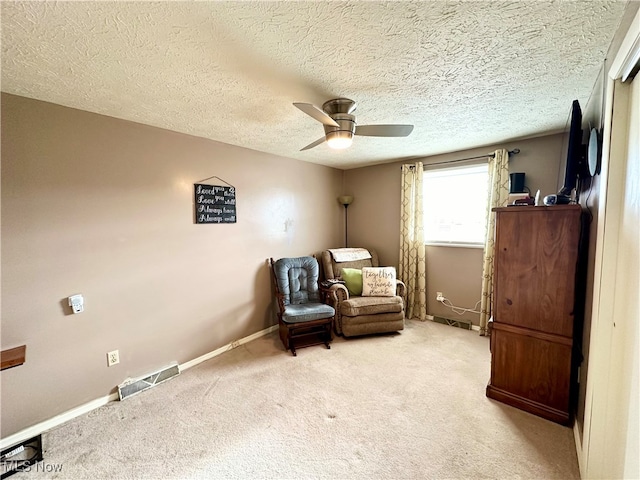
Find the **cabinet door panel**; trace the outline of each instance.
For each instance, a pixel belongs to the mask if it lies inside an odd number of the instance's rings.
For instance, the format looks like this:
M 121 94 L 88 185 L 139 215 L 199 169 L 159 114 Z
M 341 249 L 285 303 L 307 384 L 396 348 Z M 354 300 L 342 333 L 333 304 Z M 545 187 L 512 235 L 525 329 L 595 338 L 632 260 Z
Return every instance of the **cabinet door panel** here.
M 527 335 L 494 329 L 492 341 L 492 363 L 491 386 L 509 392 L 515 396 L 545 405 L 559 411 L 568 412 L 569 406 L 569 394 L 571 363 L 571 346 L 565 343 L 557 343 Z
M 494 292 L 494 317 L 496 321 L 569 337 L 573 335 L 575 278 L 580 230 L 580 209 L 529 207 L 530 211 L 498 211 L 495 252 L 496 256 Z

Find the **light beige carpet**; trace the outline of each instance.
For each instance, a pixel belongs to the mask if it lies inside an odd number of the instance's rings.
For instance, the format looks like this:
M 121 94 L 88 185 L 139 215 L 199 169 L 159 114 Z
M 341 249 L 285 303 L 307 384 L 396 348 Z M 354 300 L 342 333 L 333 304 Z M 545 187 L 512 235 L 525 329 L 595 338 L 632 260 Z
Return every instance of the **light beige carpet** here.
M 204 363 L 163 384 L 121 402 L 114 402 L 44 434 L 45 464 L 63 468 L 58 474 L 35 472 L 17 474 L 12 479 L 68 478 L 73 479 L 251 478 L 296 479 L 485 479 L 564 479 L 579 478 L 572 430 L 485 398 L 490 369 L 489 340 L 473 332 L 439 324 L 409 321 L 401 334 L 335 340 L 330 351 L 321 345 L 300 349 L 296 358 L 285 352 L 275 332 Z

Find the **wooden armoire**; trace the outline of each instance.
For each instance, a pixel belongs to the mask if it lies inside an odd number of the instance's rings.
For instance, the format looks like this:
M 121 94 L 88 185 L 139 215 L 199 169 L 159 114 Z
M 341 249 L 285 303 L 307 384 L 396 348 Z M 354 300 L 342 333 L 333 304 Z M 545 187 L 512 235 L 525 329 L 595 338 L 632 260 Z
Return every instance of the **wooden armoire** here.
M 491 378 L 486 390 L 486 396 L 567 426 L 571 422 L 581 345 L 582 299 L 576 296 L 576 277 L 580 255 L 582 212 L 580 205 L 556 205 L 552 206 L 520 206 L 496 208 L 496 229 L 494 274 L 493 320 L 490 324 L 491 334 Z

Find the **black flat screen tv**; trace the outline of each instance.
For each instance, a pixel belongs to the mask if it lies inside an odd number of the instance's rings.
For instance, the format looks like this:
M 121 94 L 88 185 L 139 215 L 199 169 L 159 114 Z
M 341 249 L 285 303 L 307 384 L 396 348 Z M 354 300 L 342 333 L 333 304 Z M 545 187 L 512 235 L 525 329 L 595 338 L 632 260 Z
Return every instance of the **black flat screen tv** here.
M 582 143 L 583 132 L 581 127 L 582 121 L 582 112 L 578 100 L 574 100 L 572 104 L 571 113 L 570 125 L 566 150 L 566 155 L 564 160 L 566 161 L 564 179 L 558 195 L 571 196 L 572 191 L 578 186 L 578 179 L 583 176 L 584 164 L 584 149 Z

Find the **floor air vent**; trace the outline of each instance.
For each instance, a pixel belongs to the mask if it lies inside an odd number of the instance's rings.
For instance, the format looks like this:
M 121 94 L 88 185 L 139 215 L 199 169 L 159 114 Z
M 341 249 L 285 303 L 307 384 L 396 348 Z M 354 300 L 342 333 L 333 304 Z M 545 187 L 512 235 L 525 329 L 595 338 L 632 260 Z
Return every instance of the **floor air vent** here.
M 434 316 L 434 320 L 435 322 L 444 324 L 470 330 L 472 329 L 472 324 L 470 321 L 462 319 L 457 319 L 457 320 L 445 318 L 445 317 Z
M 136 379 L 129 379 L 118 386 L 118 392 L 120 401 L 155 386 L 176 376 L 180 373 L 179 366 L 174 364 L 142 378 Z

